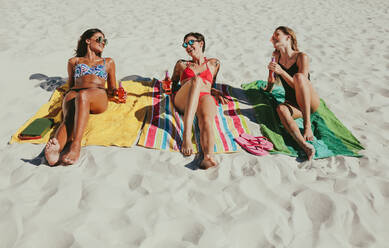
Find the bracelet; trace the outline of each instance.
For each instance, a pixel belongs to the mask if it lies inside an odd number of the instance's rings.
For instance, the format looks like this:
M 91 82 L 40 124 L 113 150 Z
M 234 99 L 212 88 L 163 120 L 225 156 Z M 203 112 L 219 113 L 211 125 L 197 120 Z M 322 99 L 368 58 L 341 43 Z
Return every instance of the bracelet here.
M 117 96 L 117 94 L 118 90 L 115 88 L 113 89 L 109 92 L 109 95 L 113 96 Z

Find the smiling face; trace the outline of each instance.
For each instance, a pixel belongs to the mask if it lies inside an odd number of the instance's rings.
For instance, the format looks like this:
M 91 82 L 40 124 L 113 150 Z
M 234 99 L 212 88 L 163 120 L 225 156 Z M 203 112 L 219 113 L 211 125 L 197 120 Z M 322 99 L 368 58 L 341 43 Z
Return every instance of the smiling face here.
M 98 54 L 101 54 L 103 51 L 106 44 L 105 44 L 104 40 L 105 38 L 103 34 L 99 32 L 96 32 L 91 38 L 86 40 L 86 43 L 89 45 L 90 49 Z
M 184 43 L 185 44 L 187 44 L 187 46 L 185 49 L 189 56 L 193 57 L 194 56 L 198 57 L 203 53 L 202 49 L 204 44 L 203 41 L 197 41 L 199 40 L 195 37 L 193 36 L 189 36 L 185 38 Z
M 284 47 L 292 45 L 291 44 L 291 39 L 290 35 L 285 34 L 285 33 L 278 29 L 273 34 L 270 40 L 272 43 L 275 49 L 279 49 L 280 47 Z

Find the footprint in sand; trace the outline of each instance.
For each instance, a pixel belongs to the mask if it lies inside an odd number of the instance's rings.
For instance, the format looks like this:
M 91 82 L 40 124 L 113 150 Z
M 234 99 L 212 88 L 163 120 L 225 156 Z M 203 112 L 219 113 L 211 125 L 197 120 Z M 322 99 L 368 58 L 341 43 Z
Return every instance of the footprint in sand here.
M 133 175 L 130 179 L 128 183 L 129 188 L 132 190 L 133 190 L 139 187 L 141 184 L 143 180 L 143 176 L 139 175 Z
M 205 230 L 204 226 L 198 223 L 191 223 L 187 228 L 189 229 L 183 236 L 182 240 L 190 242 L 196 245 L 197 245 Z

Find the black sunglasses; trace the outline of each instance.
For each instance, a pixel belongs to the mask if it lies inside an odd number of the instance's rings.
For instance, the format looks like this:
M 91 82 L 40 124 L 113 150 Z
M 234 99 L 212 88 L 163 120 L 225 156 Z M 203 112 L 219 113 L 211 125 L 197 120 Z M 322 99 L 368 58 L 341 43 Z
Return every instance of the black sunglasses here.
M 99 43 L 104 43 L 106 46 L 108 44 L 108 40 L 107 39 L 102 37 L 101 35 L 100 37 L 98 37 L 95 41 Z
M 189 47 L 188 46 L 188 45 L 192 45 L 196 42 L 199 42 L 201 40 L 190 40 L 187 42 L 185 42 L 181 45 L 185 48 Z

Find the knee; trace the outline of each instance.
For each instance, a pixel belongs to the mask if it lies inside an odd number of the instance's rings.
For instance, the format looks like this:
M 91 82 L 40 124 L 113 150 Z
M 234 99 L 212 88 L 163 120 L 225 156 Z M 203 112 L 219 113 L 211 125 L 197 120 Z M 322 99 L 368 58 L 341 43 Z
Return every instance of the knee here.
M 83 103 L 88 102 L 89 96 L 88 91 L 86 90 L 82 90 L 78 92 L 77 99 L 80 104 L 80 102 Z
M 287 106 L 284 104 L 279 104 L 276 109 L 277 112 L 279 116 L 286 116 L 289 112 L 288 106 Z
M 308 78 L 302 73 L 297 73 L 293 76 L 293 80 L 295 84 L 300 86 L 301 85 L 305 84 L 308 80 Z

